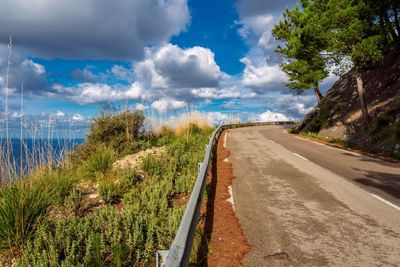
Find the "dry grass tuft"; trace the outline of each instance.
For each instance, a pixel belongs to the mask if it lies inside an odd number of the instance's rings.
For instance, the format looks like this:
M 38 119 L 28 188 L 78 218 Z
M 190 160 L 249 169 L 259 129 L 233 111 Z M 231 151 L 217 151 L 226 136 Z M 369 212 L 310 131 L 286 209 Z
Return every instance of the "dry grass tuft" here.
M 157 137 L 166 136 L 181 136 L 190 135 L 191 131 L 195 128 L 205 130 L 211 128 L 212 124 L 208 117 L 205 114 L 198 111 L 183 111 L 182 113 L 175 117 L 170 118 L 169 120 L 152 118 L 148 119 L 148 123 L 150 131 Z
M 197 111 L 193 111 L 189 113 L 183 113 L 177 120 L 175 126 L 175 135 L 180 136 L 190 134 L 191 129 L 194 127 L 204 130 L 211 128 L 211 123 L 209 119 L 202 113 Z

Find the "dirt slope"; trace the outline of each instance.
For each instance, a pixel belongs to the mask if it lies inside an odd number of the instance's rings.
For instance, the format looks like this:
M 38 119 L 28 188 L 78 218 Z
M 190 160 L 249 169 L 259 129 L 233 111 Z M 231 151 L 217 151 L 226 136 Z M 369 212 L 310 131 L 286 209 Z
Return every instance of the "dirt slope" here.
M 372 152 L 379 152 L 400 158 L 400 46 L 395 46 L 387 52 L 382 63 L 366 71 L 363 76 L 365 87 L 368 106 L 372 118 L 371 122 L 367 127 L 362 124 L 361 111 L 356 86 L 354 71 L 351 71 L 338 80 L 327 93 L 319 108 L 316 108 L 307 115 L 297 130 L 304 131 L 318 132 L 323 135 L 341 139 Z

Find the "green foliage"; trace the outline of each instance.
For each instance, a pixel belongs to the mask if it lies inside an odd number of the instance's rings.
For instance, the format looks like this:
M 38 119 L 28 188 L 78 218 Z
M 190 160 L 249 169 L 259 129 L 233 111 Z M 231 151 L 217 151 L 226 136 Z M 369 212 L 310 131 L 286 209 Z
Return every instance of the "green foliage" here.
M 92 159 L 93 155 L 86 160 L 83 168 L 87 168 L 86 173 L 88 177 L 97 177 L 99 184 L 99 193 L 106 202 L 111 203 L 122 200 L 123 210 L 118 210 L 110 204 L 81 218 L 74 216 L 56 220 L 44 220 L 32 234 L 30 238 L 23 241 L 23 253 L 17 262 L 17 266 L 147 266 L 154 265 L 154 252 L 158 249 L 166 249 L 171 243 L 179 226 L 184 209 L 181 204 L 175 205 L 174 200 L 177 195 L 188 194 L 191 190 L 197 174 L 197 163 L 203 160 L 205 146 L 213 129 L 207 130 L 192 129 L 190 135 L 181 137 L 165 136 L 154 142 L 166 146 L 167 154 L 162 158 L 151 156 L 144 159 L 142 165 L 145 172 L 143 176 L 131 170 L 109 170 L 113 160 L 102 160 Z M 69 210 L 79 210 L 82 196 L 80 192 L 72 187 L 69 194 L 64 197 L 64 205 Z M 82 172 L 82 167 L 78 170 Z
M 111 148 L 106 146 L 99 146 L 93 154 L 87 159 L 83 162 L 79 169 L 79 171 L 83 178 L 89 179 L 96 180 L 98 175 L 104 174 L 111 168 L 116 159 L 116 155 L 115 151 Z
M 149 146 L 148 142 L 144 141 L 145 136 L 141 131 L 145 118 L 142 111 L 134 111 L 126 110 L 118 113 L 108 113 L 102 112 L 97 118 L 93 120 L 89 126 L 86 142 L 78 147 L 73 154 L 72 158 L 78 161 L 86 160 L 89 157 L 95 152 L 98 146 L 107 146 L 113 149 L 118 154 L 124 155 L 137 152 L 145 147 Z
M 36 233 L 34 240 L 27 242 L 23 255 L 18 261 L 19 266 L 101 266 L 111 266 L 117 264 L 124 266 L 133 266 L 150 265 L 154 257 L 154 251 L 156 247 L 164 248 L 170 243 L 179 224 L 183 209 L 165 209 L 157 210 L 154 206 L 148 205 L 152 210 L 144 209 L 136 205 L 128 205 L 122 213 L 117 211 L 113 208 L 106 208 L 83 218 L 72 217 L 62 221 L 44 223 Z
M 354 66 L 361 69 L 380 61 L 383 57 L 382 53 L 383 45 L 383 37 L 375 23 L 374 9 L 364 1 L 342 0 L 333 0 L 326 3 L 327 9 L 320 21 L 324 23 L 323 27 L 328 31 L 330 44 L 328 48 L 332 53 L 332 58 L 337 64 L 344 60 L 351 60 Z
M 99 184 L 99 193 L 101 197 L 105 203 L 113 203 L 117 202 L 120 196 L 119 193 L 119 189 L 118 187 L 112 179 L 106 178 L 101 178 Z
M 278 53 L 284 56 L 286 60 L 281 64 L 281 68 L 289 77 L 289 81 L 284 84 L 297 93 L 302 93 L 303 91 L 312 88 L 319 93 L 319 82 L 328 76 L 328 72 L 326 68 L 326 63 L 322 53 L 327 47 L 328 43 L 326 34 L 318 24 L 319 16 L 322 10 L 309 6 L 306 9 L 307 3 L 303 2 L 303 8 L 297 6 L 292 10 L 286 9 L 284 13 L 284 17 L 274 28 L 272 32 L 275 37 L 285 45 L 283 46 L 278 46 L 276 50 Z
M 336 138 L 325 136 L 319 135 L 318 133 L 312 132 L 300 132 L 299 135 L 308 137 L 326 142 L 339 145 L 343 147 L 353 147 L 351 144 L 344 140 Z
M 321 104 L 317 115 L 313 117 L 313 119 L 309 122 L 307 126 L 307 130 L 311 132 L 318 132 L 322 129 L 329 128 L 331 125 L 331 119 L 330 121 L 331 115 L 331 104 L 328 102 L 322 102 Z
M 102 112 L 99 117 L 93 120 L 89 127 L 89 131 L 87 137 L 87 142 L 91 142 L 95 143 L 99 142 L 109 144 L 115 149 L 119 149 L 122 143 L 128 142 L 139 138 L 140 130 L 143 125 L 144 119 L 144 115 L 142 111 L 133 111 L 126 110 L 122 112 L 115 114 L 106 114 Z
M 391 127 L 389 130 L 390 137 L 397 142 L 399 142 L 400 140 L 400 122 L 395 122 Z
M 55 187 L 56 183 L 48 183 L 47 179 L 29 180 L 21 181 L 10 184 L 3 184 L 0 191 L 0 246 L 9 248 L 16 247 L 20 248 L 31 236 L 42 220 L 50 205 L 55 202 L 60 191 Z
M 400 111 L 399 109 L 393 109 L 389 110 L 375 119 L 371 125 L 368 132 L 371 137 L 377 140 L 385 140 L 383 139 L 390 140 L 396 142 L 400 140 L 400 122 L 396 122 L 396 117 Z
M 69 211 L 73 212 L 78 210 L 80 207 L 82 198 L 82 194 L 78 189 L 74 188 L 73 188 L 68 196 L 66 196 L 63 203 L 65 208 Z

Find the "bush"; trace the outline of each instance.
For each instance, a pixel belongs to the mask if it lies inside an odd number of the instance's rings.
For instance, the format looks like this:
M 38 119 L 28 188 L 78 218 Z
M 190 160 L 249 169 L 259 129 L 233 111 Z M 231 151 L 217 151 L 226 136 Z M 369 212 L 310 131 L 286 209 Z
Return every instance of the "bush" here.
M 104 146 L 100 146 L 93 155 L 83 162 L 79 169 L 83 178 L 95 180 L 99 174 L 105 174 L 112 166 L 116 159 L 116 154 L 112 148 Z
M 80 207 L 82 198 L 82 194 L 78 189 L 74 188 L 73 188 L 69 195 L 64 199 L 64 206 L 67 210 L 72 212 L 77 211 Z
M 171 209 L 149 212 L 133 205 L 128 205 L 122 214 L 112 207 L 105 208 L 95 213 L 82 218 L 72 217 L 62 221 L 54 222 L 48 222 L 40 226 L 33 240 L 26 243 L 23 254 L 17 262 L 17 266 L 149 266 L 154 264 L 154 251 L 158 248 L 165 248 L 170 244 L 179 225 L 183 209 Z
M 99 194 L 104 202 L 107 203 L 114 203 L 118 201 L 120 197 L 119 193 L 119 189 L 115 183 L 112 179 L 104 178 L 102 178 L 99 183 Z
M 123 151 L 124 147 L 123 145 L 133 141 L 139 139 L 140 135 L 140 130 L 143 126 L 145 118 L 142 111 L 134 111 L 126 110 L 122 112 L 115 114 L 106 114 L 103 112 L 90 124 L 87 137 L 87 142 L 92 144 L 101 143 L 110 145 L 114 149 L 119 152 Z
M 30 238 L 46 213 L 49 207 L 56 199 L 59 191 L 54 187 L 55 183 L 48 183 L 44 180 L 26 180 L 13 183 L 14 184 L 3 184 L 0 193 L 0 247 L 14 247 L 21 248 L 26 241 Z

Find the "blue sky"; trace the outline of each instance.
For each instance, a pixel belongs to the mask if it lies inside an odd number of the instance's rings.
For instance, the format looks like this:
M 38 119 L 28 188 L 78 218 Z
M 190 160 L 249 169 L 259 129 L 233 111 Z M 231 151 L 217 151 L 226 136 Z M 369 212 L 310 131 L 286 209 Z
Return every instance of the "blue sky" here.
M 49 119 L 53 128 L 75 128 L 77 136 L 83 136 L 85 127 L 103 106 L 139 108 L 162 117 L 167 117 L 183 109 L 200 109 L 215 123 L 238 118 L 245 121 L 300 119 L 316 105 L 315 97 L 310 93 L 295 97 L 283 84 L 287 77 L 279 69 L 280 60 L 274 52 L 276 43 L 270 32 L 286 6 L 295 6 L 296 0 L 222 0 L 218 1 L 202 0 L 133 0 L 119 1 L 97 0 L 1 0 L 0 5 L 0 79 L 2 123 L 4 129 L 5 99 L 7 91 L 9 103 L 8 112 L 10 126 L 16 133 L 22 116 L 27 129 L 47 128 Z M 13 35 L 13 45 L 8 90 L 6 90 L 6 77 L 9 33 Z M 335 78 L 331 77 L 321 85 L 326 90 Z M 21 87 L 24 83 L 24 105 L 21 113 Z

